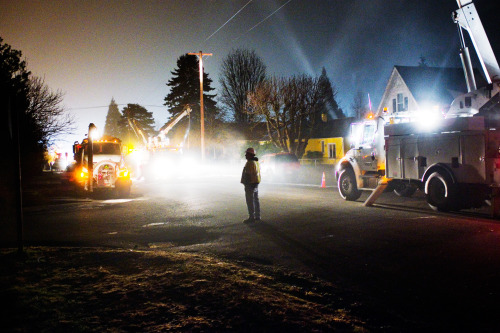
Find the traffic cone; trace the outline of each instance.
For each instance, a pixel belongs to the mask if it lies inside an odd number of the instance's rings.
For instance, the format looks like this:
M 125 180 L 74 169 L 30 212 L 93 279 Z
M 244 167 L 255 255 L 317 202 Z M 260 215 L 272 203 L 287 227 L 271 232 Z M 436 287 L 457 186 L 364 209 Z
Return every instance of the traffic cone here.
M 320 187 L 322 188 L 326 188 L 325 179 L 325 174 L 323 171 L 321 185 Z

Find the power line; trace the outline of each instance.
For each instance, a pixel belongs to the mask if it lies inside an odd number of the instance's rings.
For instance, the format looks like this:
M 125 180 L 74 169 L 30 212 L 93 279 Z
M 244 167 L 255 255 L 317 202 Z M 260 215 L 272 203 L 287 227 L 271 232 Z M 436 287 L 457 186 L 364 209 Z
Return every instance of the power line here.
M 103 106 L 93 106 L 85 107 L 69 108 L 66 110 L 80 110 L 93 109 L 104 108 L 108 108 L 109 106 L 110 105 L 105 105 Z M 163 105 L 145 105 L 137 104 L 143 107 L 153 107 L 164 108 L 168 106 Z M 128 103 L 126 104 L 115 104 L 118 106 L 125 106 L 129 104 L 135 104 L 133 103 Z
M 108 107 L 110 106 L 108 105 L 104 106 L 95 106 L 85 107 L 69 108 L 66 110 L 79 110 L 94 109 Z
M 268 16 L 258 23 L 248 30 L 247 32 L 249 32 L 251 31 L 265 21 L 275 14 L 277 12 L 291 1 L 292 0 L 289 0 L 281 6 Z
M 206 38 L 205 42 L 207 41 L 213 36 L 220 30 L 228 23 L 249 4 L 254 0 L 250 0 L 241 8 L 230 18 L 221 26 L 213 33 L 207 38 Z

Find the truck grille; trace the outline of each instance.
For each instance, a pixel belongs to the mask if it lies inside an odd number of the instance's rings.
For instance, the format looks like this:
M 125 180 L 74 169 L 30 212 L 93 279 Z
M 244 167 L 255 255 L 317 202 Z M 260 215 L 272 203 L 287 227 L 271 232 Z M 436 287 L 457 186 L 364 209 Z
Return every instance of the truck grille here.
M 113 164 L 107 163 L 106 163 L 99 165 L 96 171 L 96 181 L 98 186 L 107 187 L 113 186 L 115 182 L 116 174 L 115 166 Z

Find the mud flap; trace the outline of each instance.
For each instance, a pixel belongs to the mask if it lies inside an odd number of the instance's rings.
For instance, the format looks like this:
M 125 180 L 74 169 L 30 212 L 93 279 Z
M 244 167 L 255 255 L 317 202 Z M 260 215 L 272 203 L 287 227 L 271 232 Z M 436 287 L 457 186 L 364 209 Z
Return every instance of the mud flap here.
M 366 200 L 363 205 L 364 206 L 368 207 L 372 206 L 375 202 L 388 186 L 390 180 L 385 177 L 384 177 L 380 179 L 378 184 L 376 188 L 375 189 Z

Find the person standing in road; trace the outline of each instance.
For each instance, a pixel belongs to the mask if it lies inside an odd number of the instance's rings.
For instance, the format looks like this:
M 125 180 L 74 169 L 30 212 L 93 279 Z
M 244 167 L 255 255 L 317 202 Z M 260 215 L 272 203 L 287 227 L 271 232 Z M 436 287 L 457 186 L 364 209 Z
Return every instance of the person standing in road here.
M 260 221 L 260 206 L 258 194 L 258 186 L 261 180 L 260 172 L 260 168 L 258 160 L 256 156 L 254 148 L 248 148 L 245 153 L 245 157 L 247 161 L 243 169 L 241 180 L 241 182 L 244 186 L 245 192 L 245 196 L 248 209 L 249 217 L 248 219 L 244 220 L 244 223 L 249 223 L 256 222 Z

